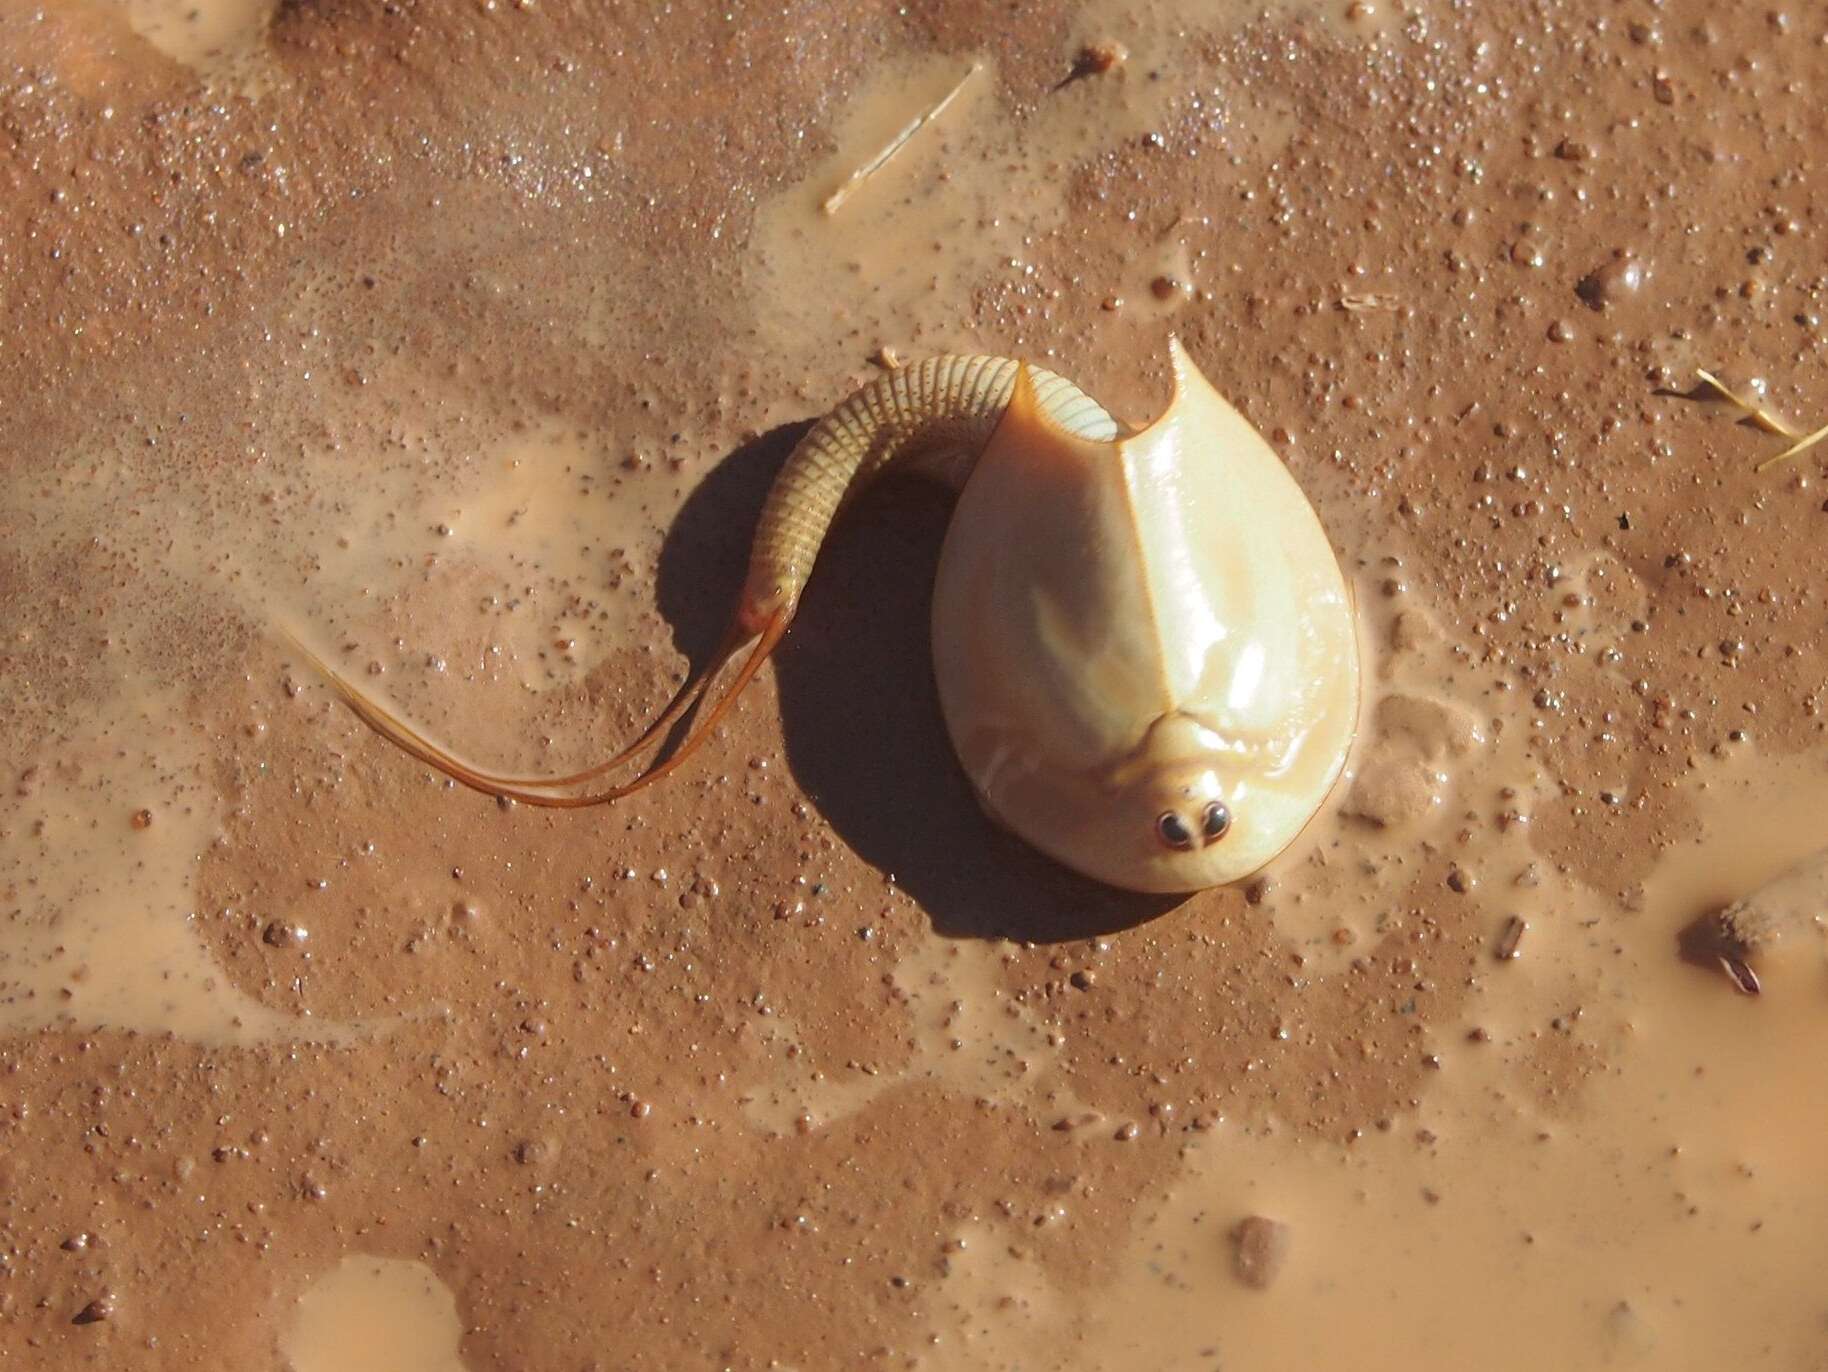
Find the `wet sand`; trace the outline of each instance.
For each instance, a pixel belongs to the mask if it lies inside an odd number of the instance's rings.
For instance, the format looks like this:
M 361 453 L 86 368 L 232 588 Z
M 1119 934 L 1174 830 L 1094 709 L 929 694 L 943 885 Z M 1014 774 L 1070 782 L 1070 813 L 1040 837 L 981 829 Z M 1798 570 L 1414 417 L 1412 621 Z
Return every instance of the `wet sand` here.
M 1828 844 L 1820 544 L 1828 446 L 1759 472 L 1788 442 L 1692 388 L 1707 368 L 1801 433 L 1822 425 L 1828 26 L 1808 8 L 1667 4 L 1091 3 L 1062 18 L 959 3 L 769 11 L 522 3 L 174 5 L 0 5 L 0 697 L 0 1367 L 521 1367 L 1812 1368 L 1822 1357 L 1828 949 L 1806 915 L 1758 959 L 1759 996 L 1681 950 L 1682 931 Z M 1374 680 L 1354 769 L 1309 834 L 1256 884 L 1177 900 L 1106 891 L 1053 865 L 985 821 L 951 755 L 932 688 L 926 622 L 946 500 L 912 483 L 872 493 L 836 532 L 787 645 L 699 759 L 667 784 L 600 811 L 538 813 L 454 787 L 364 729 L 310 669 L 289 633 L 474 759 L 538 773 L 589 764 L 640 727 L 724 627 L 764 488 L 804 424 L 872 375 L 878 350 L 1016 352 L 1068 374 L 1130 423 L 1165 403 L 1170 330 L 1281 453 L 1325 519 L 1358 595 Z M 1286 1256 L 1264 1289 L 1241 1279 L 1237 1225 L 1253 1215 L 1285 1224 Z M 822 202 L 976 63 L 959 97 L 831 214 Z M 1072 77 L 1082 46 L 1109 42 L 1124 60 Z

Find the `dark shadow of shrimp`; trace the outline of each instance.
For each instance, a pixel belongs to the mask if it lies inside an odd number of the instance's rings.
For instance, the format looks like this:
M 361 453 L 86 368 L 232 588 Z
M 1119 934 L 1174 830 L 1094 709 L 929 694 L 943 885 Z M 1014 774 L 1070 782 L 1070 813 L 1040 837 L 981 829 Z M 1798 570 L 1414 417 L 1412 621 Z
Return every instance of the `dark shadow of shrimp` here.
M 1145 895 L 1104 886 L 1056 864 L 987 818 L 978 805 L 946 734 L 933 681 L 929 627 L 933 579 L 951 498 L 931 483 L 892 479 L 858 499 L 827 543 L 787 641 L 774 657 L 787 761 L 795 780 L 843 841 L 868 863 L 887 873 L 928 912 L 937 932 L 950 936 L 1062 942 L 1139 925 L 1175 907 L 1186 897 Z M 680 646 L 695 661 L 704 661 L 723 625 L 718 617 L 742 583 L 748 549 L 746 537 L 773 476 L 806 426 L 793 424 L 773 431 L 737 450 L 702 481 L 679 513 L 660 553 L 658 600 Z

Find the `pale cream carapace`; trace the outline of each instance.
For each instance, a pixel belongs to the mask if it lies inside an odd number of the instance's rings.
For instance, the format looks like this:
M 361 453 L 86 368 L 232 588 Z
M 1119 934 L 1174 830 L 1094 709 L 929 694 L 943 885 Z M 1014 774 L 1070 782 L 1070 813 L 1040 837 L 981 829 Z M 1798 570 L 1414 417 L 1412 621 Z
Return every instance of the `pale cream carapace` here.
M 757 526 L 748 578 L 725 645 L 640 739 L 606 762 L 563 778 L 519 778 L 480 771 L 438 748 L 324 667 L 362 718 L 412 753 L 475 789 L 540 805 L 581 806 L 622 797 L 670 772 L 706 737 L 784 634 L 831 522 L 861 487 L 890 466 L 924 472 L 961 490 L 940 560 L 933 609 L 933 655 L 943 714 L 962 764 L 991 816 L 1057 861 L 1111 885 L 1149 892 L 1191 891 L 1248 877 L 1290 844 L 1320 807 L 1343 769 L 1358 719 L 1360 670 L 1352 605 L 1337 560 L 1315 512 L 1273 451 L 1170 340 L 1176 389 L 1166 412 L 1144 430 L 1126 435 L 1103 409 L 1063 377 L 1006 358 L 941 356 L 894 372 L 852 395 L 810 430 L 776 478 Z M 674 754 L 623 785 L 576 794 L 572 789 L 631 761 L 701 701 L 727 662 L 749 649 L 732 684 Z

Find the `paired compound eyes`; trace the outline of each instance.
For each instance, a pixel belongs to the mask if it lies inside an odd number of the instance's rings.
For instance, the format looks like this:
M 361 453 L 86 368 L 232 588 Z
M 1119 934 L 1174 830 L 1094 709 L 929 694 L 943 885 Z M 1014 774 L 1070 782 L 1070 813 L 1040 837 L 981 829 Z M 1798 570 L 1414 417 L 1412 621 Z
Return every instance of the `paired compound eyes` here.
M 1162 813 L 1156 821 L 1156 833 L 1166 847 L 1184 851 L 1191 850 L 1196 846 L 1196 832 L 1178 811 L 1169 810 Z M 1216 800 L 1208 803 L 1200 815 L 1198 837 L 1206 843 L 1217 841 L 1228 832 L 1232 822 L 1229 810 L 1222 802 Z

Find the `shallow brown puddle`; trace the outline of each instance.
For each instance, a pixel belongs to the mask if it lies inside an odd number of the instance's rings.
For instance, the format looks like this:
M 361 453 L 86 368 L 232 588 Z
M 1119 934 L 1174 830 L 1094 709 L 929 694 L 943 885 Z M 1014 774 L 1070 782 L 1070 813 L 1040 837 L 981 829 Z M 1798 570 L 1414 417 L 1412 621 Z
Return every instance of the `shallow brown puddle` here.
M 1828 443 L 1759 469 L 1828 420 L 1827 15 L 1803 3 L 1093 0 L 1069 11 L 965 3 L 611 6 L 559 0 L 0 2 L 0 1362 L 0 1367 L 442 1372 L 532 1368 L 1811 1369 L 1822 1362 L 1828 1252 L 1828 968 L 1825 605 Z M 782 652 L 700 755 L 668 783 L 601 810 L 541 812 L 455 787 L 362 727 L 309 665 L 299 641 L 470 758 L 531 774 L 584 767 L 636 732 L 718 640 L 765 488 L 804 425 L 891 363 L 947 351 L 1018 354 L 1073 378 L 1129 424 L 1162 410 L 1170 332 L 1270 441 L 1323 516 L 1356 595 L 1370 682 L 1353 769 L 1299 843 L 1255 882 L 1181 899 L 1124 895 L 1071 875 L 986 821 L 954 759 L 933 691 L 927 615 L 947 503 L 920 485 L 887 484 L 845 515 Z

